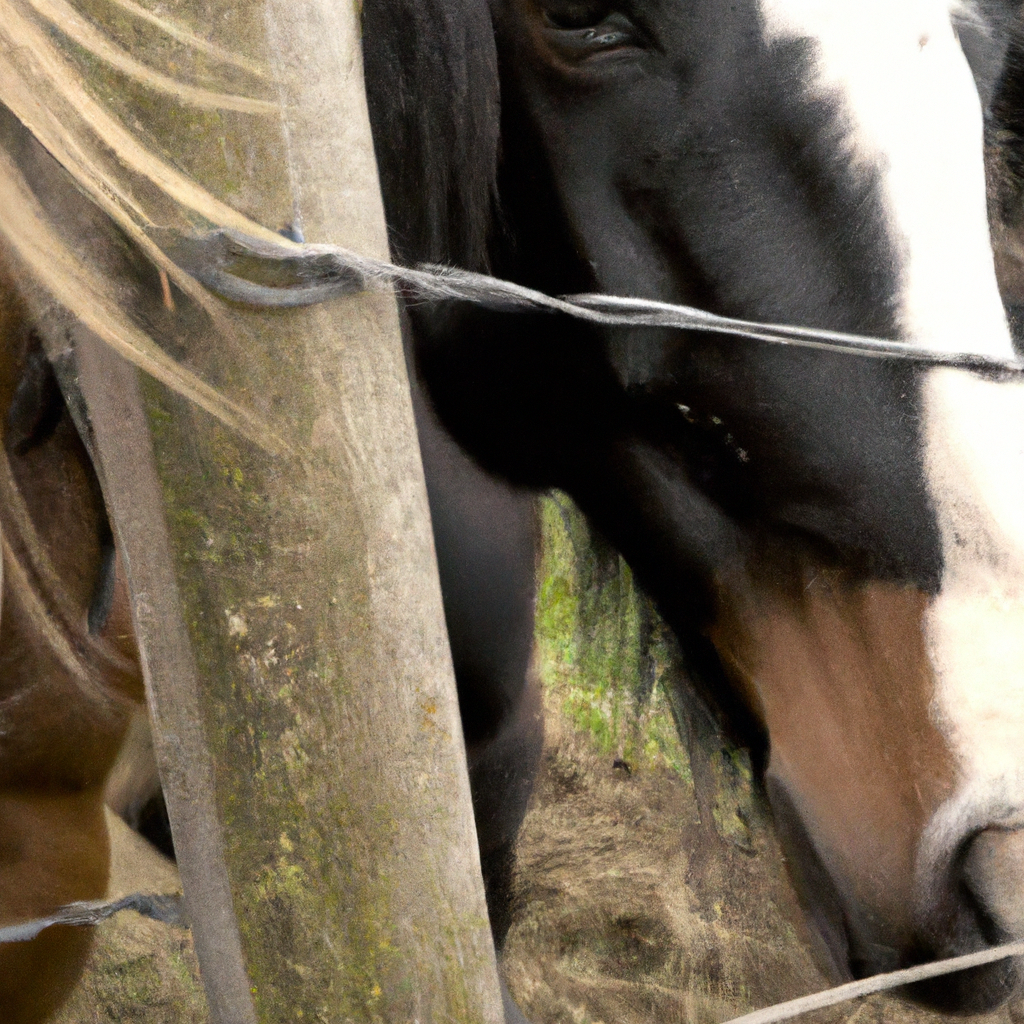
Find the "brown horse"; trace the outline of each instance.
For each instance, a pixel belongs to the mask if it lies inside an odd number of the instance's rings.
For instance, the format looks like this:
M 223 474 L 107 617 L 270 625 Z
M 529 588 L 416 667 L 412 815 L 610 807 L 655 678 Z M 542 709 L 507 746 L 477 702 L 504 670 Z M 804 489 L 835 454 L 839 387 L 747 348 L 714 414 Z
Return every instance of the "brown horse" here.
M 2 554 L 2 601 L 0 605 L 0 923 L 8 924 L 43 916 L 69 901 L 100 898 L 106 891 L 109 853 L 103 806 L 104 784 L 143 692 L 123 577 L 116 564 L 108 521 L 91 462 L 63 404 L 58 388 L 6 266 L 0 262 L 0 515 Z M 0 945 L 0 1019 L 16 1024 L 42 1021 L 59 1006 L 79 977 L 91 943 L 90 930 L 66 926 L 49 928 L 33 941 Z

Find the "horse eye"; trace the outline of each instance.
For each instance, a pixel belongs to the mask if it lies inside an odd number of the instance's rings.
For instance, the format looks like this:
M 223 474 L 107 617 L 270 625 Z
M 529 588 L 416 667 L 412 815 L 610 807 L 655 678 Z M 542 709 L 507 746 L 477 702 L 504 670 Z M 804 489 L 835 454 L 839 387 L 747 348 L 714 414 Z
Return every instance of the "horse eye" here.
M 573 54 L 581 56 L 594 52 L 610 50 L 632 45 L 638 41 L 635 27 L 627 16 L 619 12 L 612 12 L 606 3 L 570 2 L 566 3 L 555 3 L 545 9 L 543 17 L 551 37 L 559 46 Z

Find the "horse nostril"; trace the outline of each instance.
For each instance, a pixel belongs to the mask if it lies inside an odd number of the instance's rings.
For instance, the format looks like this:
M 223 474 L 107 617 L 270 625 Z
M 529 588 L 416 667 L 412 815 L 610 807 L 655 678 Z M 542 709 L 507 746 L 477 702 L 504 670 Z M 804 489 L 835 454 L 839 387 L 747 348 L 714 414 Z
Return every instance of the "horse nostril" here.
M 984 937 L 990 941 L 1024 937 L 1024 828 L 1006 828 L 994 826 L 980 831 L 970 842 L 965 851 L 963 863 L 963 878 L 970 892 L 977 901 L 978 908 L 998 928 L 998 934 Z

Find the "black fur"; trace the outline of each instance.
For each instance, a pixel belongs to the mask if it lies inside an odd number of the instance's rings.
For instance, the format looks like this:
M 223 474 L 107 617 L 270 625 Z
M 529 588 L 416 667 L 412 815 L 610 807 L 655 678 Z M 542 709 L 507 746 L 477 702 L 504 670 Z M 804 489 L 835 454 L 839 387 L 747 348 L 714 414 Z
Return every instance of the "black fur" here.
M 1019 224 L 1024 206 L 1021 201 L 1024 196 L 1024 26 L 1018 19 L 1009 33 L 986 124 L 987 142 L 998 157 L 997 164 L 1004 172 L 997 183 L 996 212 L 999 217 L 1012 226 Z
M 370 117 L 374 126 L 378 167 L 387 208 L 390 239 L 396 258 L 412 262 L 444 262 L 472 269 L 485 269 L 494 204 L 498 146 L 498 81 L 493 33 L 487 4 L 462 0 L 374 0 L 363 7 L 364 61 Z

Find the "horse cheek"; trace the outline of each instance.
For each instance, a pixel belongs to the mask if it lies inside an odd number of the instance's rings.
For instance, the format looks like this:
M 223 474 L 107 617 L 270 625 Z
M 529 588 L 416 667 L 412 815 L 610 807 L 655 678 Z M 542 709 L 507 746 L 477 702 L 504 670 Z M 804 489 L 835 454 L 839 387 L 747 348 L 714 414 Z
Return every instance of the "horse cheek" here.
M 90 631 L 90 610 L 110 533 L 93 469 L 52 380 L 47 384 L 47 363 L 12 287 L 7 287 L 0 270 L 0 420 L 3 436 L 0 451 L 0 538 L 3 548 L 0 611 L 0 924 L 6 925 L 46 916 L 68 902 L 103 898 L 107 889 L 110 855 L 103 800 L 104 785 L 142 691 L 141 672 L 131 630 L 123 573 L 113 580 L 112 610 L 95 634 Z M 92 940 L 92 929 L 51 927 L 29 942 L 0 944 L 0 1019 L 6 1024 L 36 1024 L 51 1015 L 68 996 L 85 966 Z
M 88 699 L 32 629 L 33 618 L 21 607 L 25 598 L 8 573 L 0 621 L 0 673 L 4 691 L 13 690 L 12 700 L 0 702 L 9 739 L 0 745 L 0 922 L 6 924 L 42 917 L 68 902 L 101 898 L 106 894 L 109 869 L 109 845 L 103 803 L 103 782 L 120 746 L 131 705 L 122 701 L 103 707 Z M 54 927 L 30 942 L 0 945 L 0 1018 L 18 1024 L 42 1021 L 59 1006 L 69 994 L 84 967 L 92 941 L 92 929 Z
M 819 865 L 802 874 L 819 878 L 823 867 L 834 882 L 838 893 L 801 892 L 813 912 L 818 901 L 839 899 L 854 961 L 860 940 L 900 949 L 913 942 L 916 864 L 921 837 L 934 812 L 952 790 L 956 774 L 955 759 L 929 715 L 934 686 L 922 629 L 929 598 L 914 587 L 879 581 L 853 581 L 837 571 L 807 568 L 785 585 L 750 584 L 726 594 L 712 636 L 731 675 L 759 711 L 772 741 L 767 771 L 770 790 L 783 792 Z

